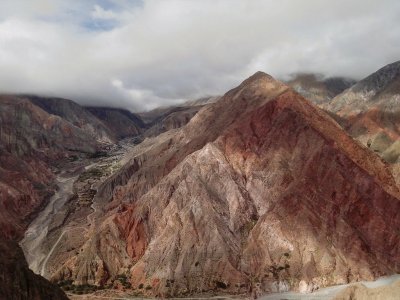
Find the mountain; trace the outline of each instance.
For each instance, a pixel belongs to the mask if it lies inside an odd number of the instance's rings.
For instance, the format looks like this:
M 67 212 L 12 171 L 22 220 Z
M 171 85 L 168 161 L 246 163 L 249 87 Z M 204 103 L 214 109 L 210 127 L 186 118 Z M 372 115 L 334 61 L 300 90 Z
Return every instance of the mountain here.
M 41 209 L 46 199 L 55 191 L 52 182 L 54 176 L 51 169 L 56 163 L 73 155 L 84 155 L 95 152 L 99 149 L 100 145 L 90 134 L 60 117 L 46 112 L 34 104 L 28 99 L 12 96 L 0 96 L 0 194 L 2 200 L 0 204 L 0 222 L 1 226 L 0 234 L 10 238 L 21 234 L 35 212 Z
M 145 131 L 144 136 L 151 137 L 157 136 L 162 133 L 170 130 L 179 128 L 187 124 L 190 120 L 203 106 L 175 106 L 162 109 L 157 109 L 147 112 L 140 114 L 146 119 L 150 121 L 147 125 L 148 129 Z
M 219 96 L 208 96 L 210 97 L 205 97 L 193 100 L 190 100 L 183 103 L 184 106 L 202 106 L 208 104 L 214 103 L 218 101 L 221 97 Z
M 106 127 L 109 128 L 118 139 L 122 139 L 127 137 L 138 136 L 144 131 L 145 125 L 141 118 L 137 115 L 132 113 L 127 110 L 117 108 L 101 107 L 86 107 L 86 109 L 100 120 L 101 120 Z
M 113 144 L 116 140 L 126 137 L 139 135 L 143 130 L 145 125 L 140 118 L 126 110 L 110 108 L 85 108 L 70 100 L 59 98 L 50 98 L 28 95 L 0 95 L 0 162 L 0 194 L 3 200 L 0 204 L 0 223 L 4 236 L 11 237 L 20 234 L 38 210 L 40 210 L 54 190 L 52 183 L 54 176 L 51 170 L 64 160 L 75 159 L 96 153 L 105 146 Z
M 15 300 L 25 299 L 28 300 L 40 300 L 44 299 L 53 300 L 67 300 L 68 298 L 60 288 L 52 284 L 42 277 L 35 274 L 29 269 L 24 257 L 23 253 L 16 242 L 1 240 L 0 243 L 0 250 L 2 254 L 0 257 L 0 299 Z
M 293 75 L 291 79 L 286 83 L 299 93 L 309 100 L 318 105 L 323 105 L 330 102 L 331 99 L 356 83 L 353 79 L 341 77 L 330 77 L 326 78 L 321 75 L 310 73 L 302 73 Z
M 101 143 L 110 143 L 115 142 L 114 132 L 113 132 L 86 109 L 71 100 L 59 98 L 50 98 L 28 95 L 23 97 L 30 100 L 34 104 L 50 114 L 58 116 L 69 122 L 75 126 L 82 129 L 93 138 L 91 139 Z
M 29 98 L 10 95 L 0 95 L 0 241 L 0 248 L 2 255 L 0 262 L 0 275 L 2 279 L 0 285 L 0 299 L 68 299 L 60 289 L 43 278 L 34 274 L 29 269 L 21 249 L 16 242 L 21 238 L 28 225 L 47 203 L 51 195 L 55 192 L 54 173 L 62 162 L 92 154 L 101 149 L 104 140 L 95 138 L 92 131 L 86 127 L 72 122 L 71 115 L 66 111 L 63 117 L 48 112 L 33 103 Z M 60 114 L 64 110 L 61 103 L 59 108 L 53 106 L 52 111 L 59 110 Z
M 395 165 L 400 170 L 400 161 L 399 159 L 400 153 L 400 60 L 382 68 L 362 80 L 347 90 L 335 97 L 326 108 L 340 117 L 342 125 L 351 135 L 362 143 L 381 155 L 387 161 Z
M 144 120 L 148 128 L 145 132 L 143 136 L 150 137 L 154 137 L 164 132 L 182 127 L 188 123 L 194 115 L 195 116 L 200 109 L 205 106 L 218 101 L 221 97 L 216 96 L 214 97 L 206 97 L 194 100 L 187 101 L 177 106 L 162 107 L 154 109 L 150 111 L 139 113 L 140 117 Z
M 52 277 L 56 281 L 70 279 L 76 283 L 105 284 L 117 276 L 124 276 L 136 290 L 144 294 L 163 296 L 179 296 L 210 292 L 239 294 L 278 291 L 291 289 L 309 291 L 324 286 L 371 278 L 400 271 L 400 194 L 387 165 L 375 154 L 355 141 L 326 113 L 306 100 L 286 85 L 259 71 L 227 93 L 217 102 L 202 108 L 184 127 L 144 141 L 131 152 L 130 161 L 100 186 L 93 201 L 103 209 L 96 212 L 95 226 L 75 256 L 57 260 Z

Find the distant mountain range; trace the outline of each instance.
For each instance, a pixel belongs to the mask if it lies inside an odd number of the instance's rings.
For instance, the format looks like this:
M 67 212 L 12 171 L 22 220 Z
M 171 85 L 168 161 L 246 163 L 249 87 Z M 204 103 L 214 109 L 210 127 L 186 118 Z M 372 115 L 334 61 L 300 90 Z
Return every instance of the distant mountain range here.
M 326 78 L 322 75 L 315 74 L 311 73 L 304 73 L 300 74 L 293 75 L 291 79 L 287 81 L 287 84 L 291 86 L 295 90 L 309 100 L 313 102 L 318 105 L 326 104 L 331 101 L 334 97 L 350 87 L 357 82 L 353 79 L 341 77 L 330 77 Z

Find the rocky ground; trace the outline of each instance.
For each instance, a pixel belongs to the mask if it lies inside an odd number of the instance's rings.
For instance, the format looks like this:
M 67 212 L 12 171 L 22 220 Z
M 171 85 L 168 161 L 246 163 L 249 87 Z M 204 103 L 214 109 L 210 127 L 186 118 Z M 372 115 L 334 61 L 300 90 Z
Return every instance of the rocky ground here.
M 136 139 L 125 139 L 105 152 L 101 152 L 90 158 L 81 158 L 71 161 L 67 160 L 60 163 L 58 167 L 60 171 L 56 177 L 57 190 L 47 205 L 30 225 L 20 243 L 30 267 L 34 272 L 48 278 L 59 268 L 60 261 L 64 261 L 77 255 L 87 235 L 95 225 L 95 219 L 98 208 L 93 198 L 100 183 L 119 169 L 124 155 L 128 151 L 135 145 Z

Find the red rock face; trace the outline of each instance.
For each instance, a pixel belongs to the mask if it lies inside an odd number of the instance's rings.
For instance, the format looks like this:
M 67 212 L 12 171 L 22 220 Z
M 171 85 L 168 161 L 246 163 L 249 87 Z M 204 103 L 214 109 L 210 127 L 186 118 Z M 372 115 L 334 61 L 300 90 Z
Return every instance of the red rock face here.
M 134 212 L 134 206 L 132 206 L 123 213 L 117 215 L 115 221 L 119 226 L 119 230 L 124 234 L 123 239 L 127 241 L 127 254 L 136 262 L 142 257 L 146 249 L 148 237 L 146 235 L 143 221 L 133 218 Z
M 26 227 L 32 219 L 32 214 L 38 210 L 44 203 L 44 200 L 52 194 L 53 190 L 52 182 L 54 177 L 45 163 L 33 159 L 25 160 L 16 157 L 6 153 L 0 153 L 0 219 L 1 235 L 6 239 L 21 237 Z
M 131 161 L 103 186 L 99 197 L 110 200 L 108 216 L 95 234 L 87 243 L 87 249 L 92 249 L 92 256 L 100 257 L 105 268 L 114 276 L 116 265 L 130 270 L 132 286 L 153 285 L 151 293 L 162 295 L 182 295 L 213 290 L 237 293 L 261 290 L 265 292 L 287 289 L 308 289 L 360 279 L 368 279 L 381 275 L 400 271 L 400 217 L 399 192 L 387 165 L 376 155 L 352 139 L 329 116 L 283 84 L 265 74 L 257 73 L 221 98 L 218 102 L 204 108 L 182 129 L 145 142 L 133 152 Z M 92 278 L 92 270 L 80 267 L 79 262 L 68 266 L 72 278 Z M 111 259 L 101 253 L 114 253 Z M 124 261 L 124 255 L 131 258 Z

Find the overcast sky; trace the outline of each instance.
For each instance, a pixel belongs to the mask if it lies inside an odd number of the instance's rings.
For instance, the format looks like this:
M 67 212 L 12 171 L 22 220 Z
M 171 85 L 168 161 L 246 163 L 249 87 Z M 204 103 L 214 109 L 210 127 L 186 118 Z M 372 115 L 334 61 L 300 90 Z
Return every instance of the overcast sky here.
M 281 79 L 295 72 L 319 72 L 328 76 L 341 75 L 360 79 L 386 64 L 400 59 L 400 0 L 278 0 L 34 0 L 0 0 L 0 92 L 13 93 L 33 93 L 70 98 L 84 104 L 120 106 L 136 111 L 141 111 L 161 105 L 168 105 L 204 96 L 224 93 L 259 69 Z

